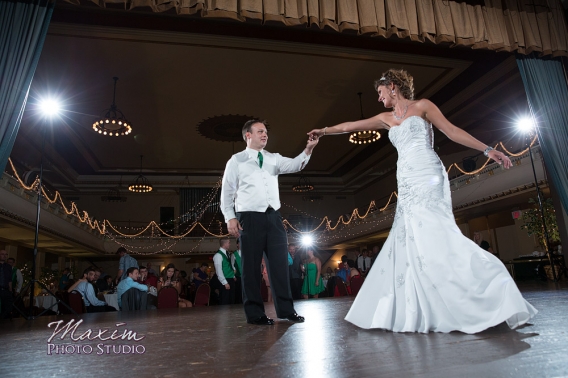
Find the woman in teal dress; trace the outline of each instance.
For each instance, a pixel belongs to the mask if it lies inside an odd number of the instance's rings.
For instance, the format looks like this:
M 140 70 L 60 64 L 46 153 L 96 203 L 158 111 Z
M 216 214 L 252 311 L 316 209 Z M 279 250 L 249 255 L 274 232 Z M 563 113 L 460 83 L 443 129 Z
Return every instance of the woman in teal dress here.
M 323 292 L 325 289 L 321 275 L 321 261 L 315 254 L 312 248 L 309 248 L 306 250 L 307 258 L 304 263 L 304 275 L 305 275 L 302 288 L 302 294 L 304 299 L 308 299 L 309 296 L 313 296 L 314 298 L 318 298 L 319 293 Z

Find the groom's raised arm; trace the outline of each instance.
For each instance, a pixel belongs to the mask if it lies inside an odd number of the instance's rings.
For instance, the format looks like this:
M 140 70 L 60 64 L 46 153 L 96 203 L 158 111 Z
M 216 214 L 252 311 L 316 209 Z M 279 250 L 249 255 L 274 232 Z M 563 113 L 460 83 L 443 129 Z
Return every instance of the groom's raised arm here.
M 308 163 L 312 153 L 320 138 L 316 135 L 310 135 L 307 143 L 306 147 L 303 152 L 294 158 L 293 159 L 289 158 L 283 157 L 279 154 L 276 154 L 277 160 L 277 165 L 279 170 L 279 174 L 294 173 L 304 169 L 307 164 Z

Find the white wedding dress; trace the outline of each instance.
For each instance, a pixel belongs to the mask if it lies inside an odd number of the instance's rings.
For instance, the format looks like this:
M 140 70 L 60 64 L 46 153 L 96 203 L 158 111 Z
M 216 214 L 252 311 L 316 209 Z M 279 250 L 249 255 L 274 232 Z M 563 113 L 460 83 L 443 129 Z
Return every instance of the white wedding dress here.
M 384 245 L 345 319 L 363 329 L 378 328 L 399 332 L 441 332 L 460 331 L 466 333 L 476 333 L 506 321 L 512 329 L 525 323 L 537 313 L 536 309 L 523 298 L 512 278 L 500 260 L 464 236 L 456 225 L 452 210 L 449 182 L 444 166 L 433 149 L 433 127 L 419 116 L 411 116 L 389 131 L 389 138 L 398 151 L 399 156 L 397 164 L 398 198 L 396 213 L 390 233 Z

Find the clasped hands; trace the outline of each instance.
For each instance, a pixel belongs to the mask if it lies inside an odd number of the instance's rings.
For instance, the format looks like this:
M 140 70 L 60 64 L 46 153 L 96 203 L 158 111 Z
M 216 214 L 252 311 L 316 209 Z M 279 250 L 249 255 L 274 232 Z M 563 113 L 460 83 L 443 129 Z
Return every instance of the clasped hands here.
M 231 218 L 227 223 L 228 233 L 236 238 L 240 237 L 240 233 L 243 229 L 240 223 L 236 218 Z M 306 147 L 306 150 L 310 152 L 312 151 L 319 141 L 319 135 L 313 131 L 308 134 L 308 139 Z

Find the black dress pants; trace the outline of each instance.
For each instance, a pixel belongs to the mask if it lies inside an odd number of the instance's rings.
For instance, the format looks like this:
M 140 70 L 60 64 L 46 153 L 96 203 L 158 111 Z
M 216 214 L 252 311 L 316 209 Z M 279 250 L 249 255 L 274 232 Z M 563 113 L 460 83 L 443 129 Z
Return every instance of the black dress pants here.
M 293 299 L 302 299 L 301 289 L 303 284 L 303 279 L 301 278 L 292 278 L 290 281 L 291 288 Z
M 265 315 L 263 300 L 261 294 L 261 263 L 264 252 L 276 313 L 280 319 L 295 314 L 289 281 L 287 241 L 287 236 L 282 223 L 282 218 L 279 212 L 271 208 L 264 212 L 237 212 L 237 219 L 243 228 L 240 238 L 242 269 L 243 302 L 246 317 L 248 321 L 253 321 Z
M 13 300 L 13 296 L 12 292 L 8 289 L 2 289 L 4 288 L 0 289 L 0 306 L 1 308 L 0 319 L 8 318 L 12 310 Z
M 235 292 L 235 299 L 234 303 L 236 304 L 240 304 L 243 303 L 242 298 L 242 282 L 241 277 L 236 277 Z
M 219 289 L 220 292 L 219 297 L 219 304 L 222 305 L 227 305 L 234 304 L 235 302 L 235 289 L 236 283 L 234 278 L 226 278 L 228 284 L 229 284 L 230 288 L 228 290 L 222 283 Z

